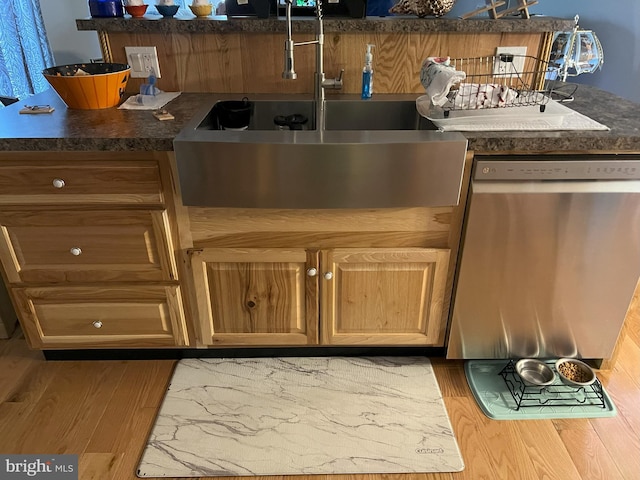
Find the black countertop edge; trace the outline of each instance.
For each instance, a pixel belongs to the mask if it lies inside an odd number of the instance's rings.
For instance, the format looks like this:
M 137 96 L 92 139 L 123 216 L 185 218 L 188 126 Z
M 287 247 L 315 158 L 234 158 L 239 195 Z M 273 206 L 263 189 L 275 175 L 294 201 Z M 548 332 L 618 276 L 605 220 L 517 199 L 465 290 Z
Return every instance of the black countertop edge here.
M 371 32 L 378 33 L 428 33 L 447 32 L 470 33 L 538 33 L 571 30 L 575 23 L 573 19 L 563 19 L 552 17 L 534 17 L 530 19 L 509 18 L 503 19 L 471 19 L 399 17 L 367 17 L 362 19 L 346 18 L 324 18 L 324 33 L 340 32 L 349 33 Z M 284 33 L 287 25 L 282 17 L 271 17 L 267 19 L 251 18 L 228 18 L 224 16 L 214 16 L 204 19 L 194 17 L 190 19 L 162 18 L 149 15 L 141 18 L 117 17 L 76 19 L 77 30 L 91 30 L 108 32 L 155 33 L 235 33 L 239 32 L 252 33 Z M 302 17 L 294 19 L 292 26 L 294 32 L 309 33 L 315 32 L 316 24 L 314 17 Z

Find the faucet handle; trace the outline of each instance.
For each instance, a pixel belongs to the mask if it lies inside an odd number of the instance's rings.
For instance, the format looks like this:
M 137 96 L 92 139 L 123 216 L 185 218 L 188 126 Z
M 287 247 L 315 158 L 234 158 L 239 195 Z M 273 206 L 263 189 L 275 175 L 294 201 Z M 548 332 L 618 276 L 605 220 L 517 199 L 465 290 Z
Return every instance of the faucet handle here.
M 341 71 L 338 77 L 339 78 L 329 79 L 323 80 L 322 85 L 323 88 L 334 89 L 341 89 L 343 85 L 343 80 L 342 80 L 344 72 L 344 69 L 341 69 Z

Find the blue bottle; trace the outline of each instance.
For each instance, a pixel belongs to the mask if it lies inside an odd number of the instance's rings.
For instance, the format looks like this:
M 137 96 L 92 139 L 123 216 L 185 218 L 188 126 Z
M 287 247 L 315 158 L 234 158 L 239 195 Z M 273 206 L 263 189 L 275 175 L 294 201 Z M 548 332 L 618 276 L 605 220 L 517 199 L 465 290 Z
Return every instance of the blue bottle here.
M 365 62 L 363 70 L 362 78 L 362 82 L 361 99 L 370 99 L 372 95 L 373 91 L 373 79 L 372 56 L 371 49 L 376 45 L 367 44 L 367 49 L 365 55 Z

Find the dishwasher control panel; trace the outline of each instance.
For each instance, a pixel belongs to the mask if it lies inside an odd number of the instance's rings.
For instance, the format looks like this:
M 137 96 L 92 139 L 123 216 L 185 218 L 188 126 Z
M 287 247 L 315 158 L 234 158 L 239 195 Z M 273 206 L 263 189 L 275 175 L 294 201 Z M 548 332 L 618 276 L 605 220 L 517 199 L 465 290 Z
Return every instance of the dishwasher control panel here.
M 476 164 L 473 177 L 476 182 L 484 180 L 491 181 L 501 180 L 522 181 L 532 180 L 536 181 L 551 180 L 640 180 L 640 158 L 636 157 L 628 160 L 603 160 L 594 155 L 587 160 L 582 157 L 578 160 L 566 160 L 556 159 L 548 160 L 544 157 L 534 160 L 515 159 L 511 157 L 498 160 L 478 160 Z

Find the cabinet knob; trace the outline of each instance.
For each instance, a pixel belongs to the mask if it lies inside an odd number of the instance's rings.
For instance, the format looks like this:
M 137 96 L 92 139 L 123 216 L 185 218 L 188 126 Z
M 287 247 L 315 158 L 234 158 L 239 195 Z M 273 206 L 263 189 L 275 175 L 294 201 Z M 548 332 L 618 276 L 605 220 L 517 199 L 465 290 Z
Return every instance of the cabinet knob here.
M 330 270 L 329 272 L 324 273 L 324 278 L 327 280 L 331 280 L 333 278 L 333 274 Z
M 94 321 L 92 324 L 94 327 L 98 329 L 102 327 L 103 325 L 104 324 L 100 321 Z
M 64 187 L 65 186 L 65 182 L 64 180 L 59 178 L 55 178 L 52 183 L 54 187 L 59 189 Z
M 70 253 L 75 256 L 78 256 L 82 254 L 82 251 L 80 247 L 73 247 L 70 249 Z
M 306 273 L 307 273 L 307 276 L 312 277 L 316 276 L 318 272 L 317 273 L 317 269 L 312 267 L 313 268 L 309 268 Z

